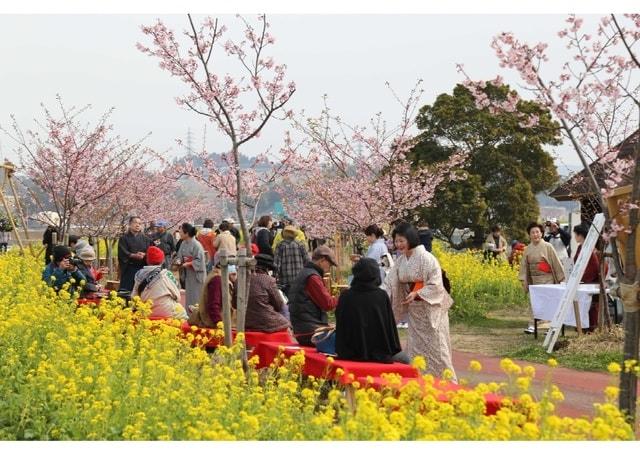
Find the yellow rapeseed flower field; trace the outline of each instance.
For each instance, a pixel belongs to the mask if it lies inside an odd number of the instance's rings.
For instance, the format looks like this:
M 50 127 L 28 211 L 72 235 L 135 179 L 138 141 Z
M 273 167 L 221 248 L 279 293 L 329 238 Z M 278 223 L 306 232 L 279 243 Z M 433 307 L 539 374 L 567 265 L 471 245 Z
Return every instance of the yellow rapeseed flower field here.
M 518 305 L 526 305 L 527 298 L 518 279 L 519 269 L 517 265 L 513 267 L 505 261 L 484 261 L 482 252 L 473 250 L 453 251 L 447 248 L 445 244 L 439 241 L 434 241 L 433 252 L 451 282 L 452 289 L 451 293 L 455 302 L 451 309 L 450 315 L 453 320 L 460 320 L 484 316 L 489 310 Z
M 430 376 L 425 376 L 424 389 L 414 382 L 399 390 L 377 391 L 365 385 L 353 385 L 355 408 L 348 406 L 344 388 L 321 379 L 300 376 L 305 357 L 301 353 L 288 360 L 282 360 L 263 370 L 256 370 L 253 358 L 246 374 L 239 359 L 239 346 L 221 347 L 213 354 L 190 346 L 193 336 L 182 339 L 176 326 L 145 320 L 149 305 L 136 300 L 135 309 L 127 308 L 113 295 L 99 306 L 76 306 L 74 297 L 64 292 L 58 295 L 40 282 L 41 265 L 31 259 L 12 254 L 0 256 L 0 439 L 148 440 L 251 439 L 260 440 L 327 439 L 391 440 L 412 439 L 534 440 L 547 439 L 634 439 L 633 431 L 612 402 L 615 391 L 607 390 L 607 401 L 596 407 L 597 416 L 590 420 L 554 416 L 554 402 L 563 399 L 559 390 L 551 385 L 538 402 L 527 392 L 533 371 L 504 362 L 508 383 L 482 383 L 469 390 L 451 394 L 447 404 L 439 401 Z M 484 416 L 483 393 L 489 391 L 501 391 L 508 399 L 495 416 Z M 418 360 L 415 365 L 422 368 L 425 364 Z

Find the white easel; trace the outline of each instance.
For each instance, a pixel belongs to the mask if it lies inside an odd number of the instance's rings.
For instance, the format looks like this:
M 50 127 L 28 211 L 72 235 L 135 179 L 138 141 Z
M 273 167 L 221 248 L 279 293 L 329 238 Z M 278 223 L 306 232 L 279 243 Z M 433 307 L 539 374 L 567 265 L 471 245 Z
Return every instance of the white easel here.
M 547 352 L 551 353 L 556 342 L 570 306 L 572 305 L 580 282 L 604 225 L 605 220 L 603 213 L 598 213 L 594 218 L 587 237 L 582 245 L 582 249 L 569 277 L 568 281 L 559 306 L 551 322 L 551 325 L 544 340 L 543 347 L 548 347 Z M 576 319 L 579 326 L 579 314 L 576 312 Z

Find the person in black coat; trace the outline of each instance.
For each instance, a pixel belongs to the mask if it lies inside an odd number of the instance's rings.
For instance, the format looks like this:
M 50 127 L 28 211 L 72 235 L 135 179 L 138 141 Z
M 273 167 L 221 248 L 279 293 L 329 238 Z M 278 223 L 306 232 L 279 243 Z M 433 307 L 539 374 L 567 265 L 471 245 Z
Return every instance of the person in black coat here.
M 409 357 L 401 351 L 401 347 L 390 300 L 386 292 L 379 288 L 381 281 L 379 264 L 372 258 L 361 258 L 353 267 L 353 280 L 350 288 L 341 293 L 336 311 L 336 353 L 339 359 L 349 360 L 391 363 L 395 361 L 409 363 Z

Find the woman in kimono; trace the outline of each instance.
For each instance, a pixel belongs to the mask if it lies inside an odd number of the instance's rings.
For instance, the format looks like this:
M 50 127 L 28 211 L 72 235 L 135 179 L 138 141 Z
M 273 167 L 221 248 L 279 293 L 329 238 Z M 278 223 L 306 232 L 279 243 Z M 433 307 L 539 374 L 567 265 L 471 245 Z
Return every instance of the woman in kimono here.
M 206 266 L 204 250 L 199 241 L 195 238 L 197 231 L 195 227 L 188 223 L 183 223 L 179 231 L 182 242 L 177 254 L 177 258 L 175 264 L 184 271 L 185 277 L 186 303 L 185 305 L 189 315 L 192 304 L 197 306 L 201 296 L 206 275 Z
M 407 354 L 412 359 L 418 356 L 425 357 L 427 364 L 427 373 L 439 378 L 447 368 L 453 373 L 453 380 L 456 380 L 452 359 L 452 353 L 450 340 L 448 311 L 453 302 L 443 285 L 441 268 L 436 258 L 421 245 L 417 230 L 409 223 L 402 223 L 395 228 L 392 234 L 395 248 L 400 254 L 386 277 L 385 286 L 390 295 L 395 318 L 400 319 L 408 313 L 408 325 Z
M 523 288 L 527 294 L 529 291 L 529 285 L 550 284 L 557 284 L 565 280 L 565 276 L 562 264 L 555 250 L 553 245 L 543 240 L 543 227 L 536 222 L 533 222 L 528 225 L 527 230 L 531 241 L 524 253 L 521 260 L 519 278 L 522 282 Z M 532 321 L 524 333 L 534 333 L 534 327 Z

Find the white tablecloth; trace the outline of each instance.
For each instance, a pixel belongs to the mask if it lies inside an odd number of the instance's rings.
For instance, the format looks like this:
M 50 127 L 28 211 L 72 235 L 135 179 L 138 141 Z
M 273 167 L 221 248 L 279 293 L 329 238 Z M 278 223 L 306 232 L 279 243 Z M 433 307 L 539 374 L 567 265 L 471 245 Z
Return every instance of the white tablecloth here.
M 547 284 L 543 285 L 530 285 L 529 290 L 531 306 L 534 318 L 546 321 L 551 321 L 554 317 L 566 288 L 565 284 Z M 599 293 L 599 285 L 595 284 L 580 284 L 575 297 L 579 304 L 581 324 L 583 328 L 589 327 L 589 323 L 588 312 L 591 305 L 592 295 Z M 576 326 L 575 315 L 572 303 L 568 309 L 564 322 L 565 325 Z

